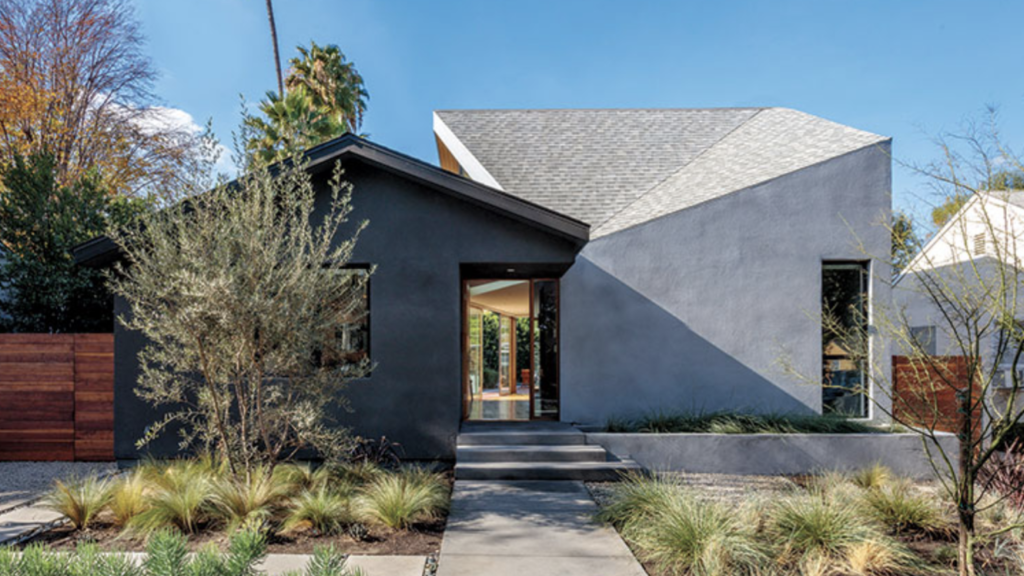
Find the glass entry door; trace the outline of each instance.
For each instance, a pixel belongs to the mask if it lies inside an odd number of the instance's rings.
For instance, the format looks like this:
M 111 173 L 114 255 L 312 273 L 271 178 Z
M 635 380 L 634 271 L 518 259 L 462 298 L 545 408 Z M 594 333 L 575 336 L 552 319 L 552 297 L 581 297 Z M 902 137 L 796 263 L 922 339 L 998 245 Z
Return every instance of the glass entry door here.
M 463 393 L 464 419 L 504 421 L 557 420 L 559 416 L 558 282 L 554 279 L 480 279 L 464 281 L 463 290 Z

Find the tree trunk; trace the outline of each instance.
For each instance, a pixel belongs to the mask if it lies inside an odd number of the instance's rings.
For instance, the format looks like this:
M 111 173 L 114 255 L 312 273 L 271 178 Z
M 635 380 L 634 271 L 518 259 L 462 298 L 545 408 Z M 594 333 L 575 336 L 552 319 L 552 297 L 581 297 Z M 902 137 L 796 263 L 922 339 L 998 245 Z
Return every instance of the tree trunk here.
M 283 79 L 275 21 L 272 4 L 272 0 L 266 0 L 266 4 L 272 40 L 277 80 L 278 88 L 278 96 L 283 98 L 284 94 L 284 88 Z
M 974 538 L 974 512 L 972 508 L 968 510 L 961 510 L 959 514 L 958 547 L 958 554 L 959 576 L 975 576 L 973 552 Z
M 975 449 L 972 403 L 974 379 L 968 379 L 969 389 L 957 393 L 960 418 L 958 434 L 959 470 L 959 485 L 957 491 L 958 531 L 958 564 L 960 576 L 975 576 L 973 550 L 975 531 L 975 502 L 974 493 L 976 470 L 974 463 Z

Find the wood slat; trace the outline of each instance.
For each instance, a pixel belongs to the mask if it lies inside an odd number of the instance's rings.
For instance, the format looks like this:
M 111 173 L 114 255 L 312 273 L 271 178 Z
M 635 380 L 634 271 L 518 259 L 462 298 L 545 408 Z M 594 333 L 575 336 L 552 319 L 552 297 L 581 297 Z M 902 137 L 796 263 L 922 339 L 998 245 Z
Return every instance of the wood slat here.
M 0 344 L 51 344 L 60 343 L 73 345 L 76 339 L 74 334 L 0 334 Z
M 114 343 L 112 334 L 0 334 L 0 460 L 113 460 L 113 403 Z

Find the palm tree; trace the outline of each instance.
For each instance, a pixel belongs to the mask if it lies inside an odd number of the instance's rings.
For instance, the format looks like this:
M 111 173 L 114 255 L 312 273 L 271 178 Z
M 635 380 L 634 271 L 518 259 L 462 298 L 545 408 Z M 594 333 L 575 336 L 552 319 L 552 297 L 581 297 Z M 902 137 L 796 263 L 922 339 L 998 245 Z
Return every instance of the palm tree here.
M 283 97 L 271 91 L 266 92 L 266 99 L 261 102 L 259 108 L 264 117 L 246 117 L 245 124 L 252 129 L 255 135 L 247 144 L 247 148 L 256 158 L 265 162 L 271 162 L 287 158 L 293 154 L 345 133 L 346 125 L 338 121 L 335 116 L 324 113 L 313 104 L 313 99 L 309 92 L 301 85 L 287 91 Z
M 282 73 L 278 42 L 275 21 L 272 4 L 272 0 L 266 0 L 266 5 L 272 40 L 277 79 L 278 87 L 278 95 L 284 95 L 284 85 Z
M 313 42 L 310 48 L 298 47 L 300 56 L 290 59 L 291 67 L 285 83 L 289 90 L 303 87 L 311 97 L 313 106 L 332 117 L 334 121 L 343 125 L 351 132 L 357 132 L 361 126 L 368 96 L 361 76 L 355 68 L 353 63 L 348 62 L 338 46 L 331 44 L 322 47 Z

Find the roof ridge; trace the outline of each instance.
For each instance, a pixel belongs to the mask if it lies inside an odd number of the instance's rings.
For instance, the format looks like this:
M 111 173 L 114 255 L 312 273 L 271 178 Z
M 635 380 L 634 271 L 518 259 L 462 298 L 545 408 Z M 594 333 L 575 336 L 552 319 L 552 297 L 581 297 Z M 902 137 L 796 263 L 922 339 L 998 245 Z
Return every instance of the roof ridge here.
M 628 209 L 636 203 L 658 188 L 667 181 L 703 156 L 737 130 L 765 111 L 772 108 L 761 107 L 763 108 L 745 108 L 748 109 L 755 109 L 757 111 L 725 133 L 713 143 L 688 161 L 643 192 L 631 201 L 627 203 L 601 222 L 592 227 L 596 235 L 603 226 Z
M 618 108 L 614 107 L 608 108 L 463 108 L 437 109 L 432 112 L 439 113 L 453 112 L 464 113 L 505 112 L 540 112 L 605 111 L 714 111 L 741 110 L 752 110 L 761 111 L 775 107 L 769 106 L 739 106 L 735 107 L 626 107 Z

